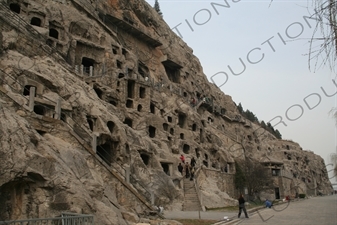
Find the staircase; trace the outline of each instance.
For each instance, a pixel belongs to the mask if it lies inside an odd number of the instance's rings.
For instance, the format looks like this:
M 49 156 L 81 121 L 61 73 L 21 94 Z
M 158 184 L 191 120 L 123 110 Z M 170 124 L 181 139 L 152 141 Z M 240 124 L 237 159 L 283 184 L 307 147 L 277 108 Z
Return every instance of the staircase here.
M 183 179 L 184 185 L 184 198 L 183 211 L 202 211 L 202 210 L 197 192 L 196 191 L 195 185 L 194 181 L 190 181 L 189 179 L 185 178 Z

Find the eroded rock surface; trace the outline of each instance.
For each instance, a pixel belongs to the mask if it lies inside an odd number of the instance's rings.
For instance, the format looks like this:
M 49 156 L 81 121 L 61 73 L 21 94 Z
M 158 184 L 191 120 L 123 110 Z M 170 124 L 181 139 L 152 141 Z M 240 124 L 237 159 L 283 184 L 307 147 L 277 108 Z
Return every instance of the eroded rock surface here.
M 278 139 L 257 124 L 249 122 L 242 117 L 231 97 L 223 93 L 215 85 L 208 82 L 201 65 L 191 49 L 174 33 L 150 5 L 140 0 L 121 1 L 55 0 L 40 1 L 24 0 L 0 1 L 0 65 L 1 69 L 0 130 L 1 134 L 0 181 L 0 219 L 5 220 L 58 216 L 63 211 L 86 214 L 94 214 L 97 224 L 135 224 L 139 222 L 154 224 L 170 224 L 177 223 L 151 219 L 151 203 L 164 206 L 168 209 L 181 210 L 184 199 L 182 176 L 177 170 L 180 155 L 184 154 L 189 162 L 193 156 L 197 159 L 198 172 L 196 179 L 203 207 L 216 208 L 236 204 L 236 192 L 233 181 L 235 170 L 234 162 L 247 156 L 255 158 L 272 171 L 277 168 L 279 175 L 275 180 L 275 187 L 279 188 L 280 198 L 301 193 L 311 195 L 328 193 L 332 191 L 323 159 L 309 151 L 305 151 L 295 142 Z M 274 190 L 264 193 L 266 197 L 275 198 Z

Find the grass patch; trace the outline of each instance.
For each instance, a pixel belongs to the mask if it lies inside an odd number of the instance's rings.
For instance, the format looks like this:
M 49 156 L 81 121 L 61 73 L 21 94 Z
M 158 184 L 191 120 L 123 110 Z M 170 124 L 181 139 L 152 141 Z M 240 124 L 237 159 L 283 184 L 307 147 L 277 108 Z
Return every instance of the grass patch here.
M 227 207 L 213 208 L 206 208 L 207 211 L 233 211 L 238 210 L 238 206 L 229 206 Z
M 183 224 L 184 225 L 209 225 L 213 224 L 220 221 L 215 220 L 210 220 L 194 219 L 174 219 L 177 221 Z

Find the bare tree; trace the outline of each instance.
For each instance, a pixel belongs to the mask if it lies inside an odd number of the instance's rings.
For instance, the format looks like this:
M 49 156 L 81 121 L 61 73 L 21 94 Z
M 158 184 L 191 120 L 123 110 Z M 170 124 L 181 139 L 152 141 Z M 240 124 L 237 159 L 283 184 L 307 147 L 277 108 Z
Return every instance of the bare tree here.
M 235 176 L 235 184 L 237 189 L 242 192 L 245 186 L 248 190 L 248 194 L 253 197 L 257 195 L 264 190 L 269 189 L 273 186 L 273 182 L 270 170 L 266 168 L 258 161 L 248 157 L 245 161 L 239 161 L 235 163 L 237 172 Z
M 313 18 L 317 18 L 318 22 L 316 26 L 312 37 L 310 42 L 309 61 L 309 68 L 311 67 L 310 65 L 314 60 L 315 68 L 328 65 L 334 72 L 335 70 L 337 55 L 337 28 L 336 19 L 337 5 L 336 0 L 314 0 L 313 4 L 314 10 Z M 320 32 L 321 37 L 316 38 L 315 36 Z M 313 45 L 318 42 L 316 41 L 320 42 L 318 46 Z
M 309 69 L 311 61 L 314 59 L 316 68 L 319 59 L 324 60 L 320 63 L 324 66 L 328 65 L 332 71 L 336 72 L 337 46 L 337 21 L 336 23 L 337 4 L 336 0 L 314 0 L 315 16 L 319 18 L 319 23 L 317 23 L 315 31 L 313 35 L 316 35 L 319 30 L 322 35 L 321 39 L 312 37 L 310 44 L 309 61 Z M 335 166 L 334 171 L 334 175 L 337 176 L 337 152 L 331 155 L 331 160 Z M 337 125 L 337 108 L 333 108 L 330 112 L 336 121 L 336 127 Z M 315 41 L 320 41 L 321 43 L 316 49 L 314 46 Z

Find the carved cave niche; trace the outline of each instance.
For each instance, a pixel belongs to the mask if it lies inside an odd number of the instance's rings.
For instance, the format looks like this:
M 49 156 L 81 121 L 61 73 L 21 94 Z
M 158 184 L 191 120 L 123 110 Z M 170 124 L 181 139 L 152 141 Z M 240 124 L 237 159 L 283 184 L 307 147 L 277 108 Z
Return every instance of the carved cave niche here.
M 118 76 L 119 80 L 120 79 L 125 77 L 125 74 L 123 73 L 119 73 Z M 117 82 L 117 86 L 119 86 L 119 82 Z
M 130 98 L 134 98 L 135 96 L 135 81 L 131 80 L 128 80 L 127 85 L 127 97 Z
M 126 107 L 129 108 L 133 108 L 133 101 L 129 99 L 126 101 Z
M 197 130 L 197 126 L 194 122 L 192 126 L 192 131 L 196 131 Z
M 83 70 L 84 70 L 83 72 L 88 75 L 89 75 L 90 71 L 90 67 L 92 67 L 94 70 L 95 66 L 95 60 L 91 58 L 87 57 L 82 57 L 81 65 L 83 65 Z
M 97 98 L 103 99 L 103 97 L 104 91 L 98 87 L 99 86 L 95 84 L 93 87 L 93 89 L 97 95 L 99 97 Z
M 31 88 L 35 88 L 35 93 L 34 97 L 36 97 L 37 89 L 37 87 L 33 85 L 26 85 L 24 86 L 23 95 L 25 96 L 29 96 L 30 94 Z
M 125 118 L 123 123 L 127 125 L 132 128 L 133 126 L 133 120 L 130 118 Z
M 163 127 L 164 131 L 168 131 L 168 129 L 169 125 L 167 123 L 163 123 Z
M 183 67 L 178 64 L 170 60 L 165 60 L 167 61 L 163 61 L 162 63 L 165 69 L 166 73 L 167 76 L 170 81 L 176 83 L 180 84 L 181 83 L 180 70 Z
M 160 162 L 161 165 L 163 170 L 164 171 L 166 175 L 170 176 L 171 174 L 172 167 L 172 163 L 164 162 Z
M 122 48 L 122 56 L 123 54 L 125 58 L 126 57 L 128 56 L 128 51 L 124 48 Z
M 153 114 L 155 114 L 155 105 L 152 101 L 150 104 L 150 112 Z
M 116 61 L 116 65 L 118 69 L 122 69 L 123 65 L 123 63 L 121 61 L 117 60 Z
M 112 52 L 114 55 L 120 54 L 119 53 L 120 50 L 118 46 L 112 45 L 111 44 Z
M 151 166 L 151 162 L 152 158 L 151 159 L 151 154 L 143 150 L 138 150 L 139 155 L 142 160 L 142 162 L 143 162 L 145 166 L 149 167 Z
M 142 111 L 142 107 L 143 108 L 141 104 L 140 103 L 137 107 L 137 111 L 140 112 Z
M 105 134 L 101 134 L 97 139 L 97 141 L 96 152 L 99 157 L 110 166 L 111 166 L 112 162 L 117 160 L 117 150 L 119 146 L 119 142 L 117 141 L 113 141 L 111 137 L 110 136 Z
M 34 26 L 42 27 L 42 19 L 38 17 L 34 16 L 31 18 L 30 24 Z
M 180 139 L 184 140 L 185 136 L 184 137 L 184 133 L 180 133 Z
M 96 127 L 96 120 L 98 119 L 90 115 L 87 115 L 86 117 L 88 125 L 91 131 L 94 131 Z
M 201 154 L 200 155 L 201 151 L 199 148 L 195 148 L 195 153 L 197 158 L 200 158 Z
M 139 76 L 140 74 L 143 78 L 148 77 L 149 77 L 149 71 L 148 67 L 143 63 L 144 62 L 138 61 L 138 70 Z
M 182 113 L 178 113 L 178 124 L 180 128 L 184 128 L 185 126 L 187 117 L 186 114 Z
M 36 179 L 43 179 L 38 173 L 36 177 L 31 176 L 31 173 L 27 173 L 29 181 L 25 180 L 23 178 L 19 178 L 20 180 L 9 182 L 4 184 L 0 186 L 0 216 L 1 220 L 16 220 L 19 218 L 35 218 L 39 216 L 39 205 L 33 200 L 37 197 L 33 195 L 36 188 L 33 183 L 39 180 Z M 62 210 L 68 210 L 67 208 Z
M 49 37 L 56 38 L 54 39 L 59 39 L 59 31 L 58 30 L 54 28 L 50 28 L 49 31 Z
M 106 97 L 106 101 L 110 104 L 117 107 L 118 103 L 118 100 L 116 98 L 110 97 Z
M 66 123 L 68 123 L 68 115 L 71 115 L 71 112 L 69 111 L 65 112 L 61 112 L 60 120 Z M 71 116 L 70 117 L 71 119 Z
M 235 169 L 235 163 L 233 162 L 228 162 L 227 165 L 227 169 L 228 171 L 227 172 L 231 174 L 235 174 L 236 170 Z
M 150 139 L 151 138 L 155 138 L 156 134 L 156 128 L 152 126 L 149 126 L 148 130 L 149 134 Z
M 20 4 L 16 3 L 10 3 L 9 6 L 10 10 L 18 14 L 20 14 L 21 10 L 21 8 Z
M 187 144 L 183 144 L 183 150 L 184 154 L 189 154 L 190 152 L 190 146 Z
M 89 75 L 90 69 L 91 66 L 93 69 L 93 73 L 98 75 L 101 74 L 102 64 L 100 60 L 104 58 L 105 54 L 104 49 L 99 48 L 94 46 L 91 46 L 86 43 L 84 43 L 79 40 L 78 39 L 76 43 L 75 56 L 75 60 L 74 65 L 83 65 L 84 69 L 84 74 Z
M 113 133 L 114 132 L 115 124 L 113 121 L 108 121 L 107 124 L 108 130 L 109 128 L 110 133 Z
M 142 99 L 146 98 L 146 88 L 144 87 L 139 87 L 139 98 L 143 98 Z
M 38 115 L 52 117 L 54 113 L 54 108 L 52 108 L 46 105 L 37 103 L 34 107 L 33 111 Z

